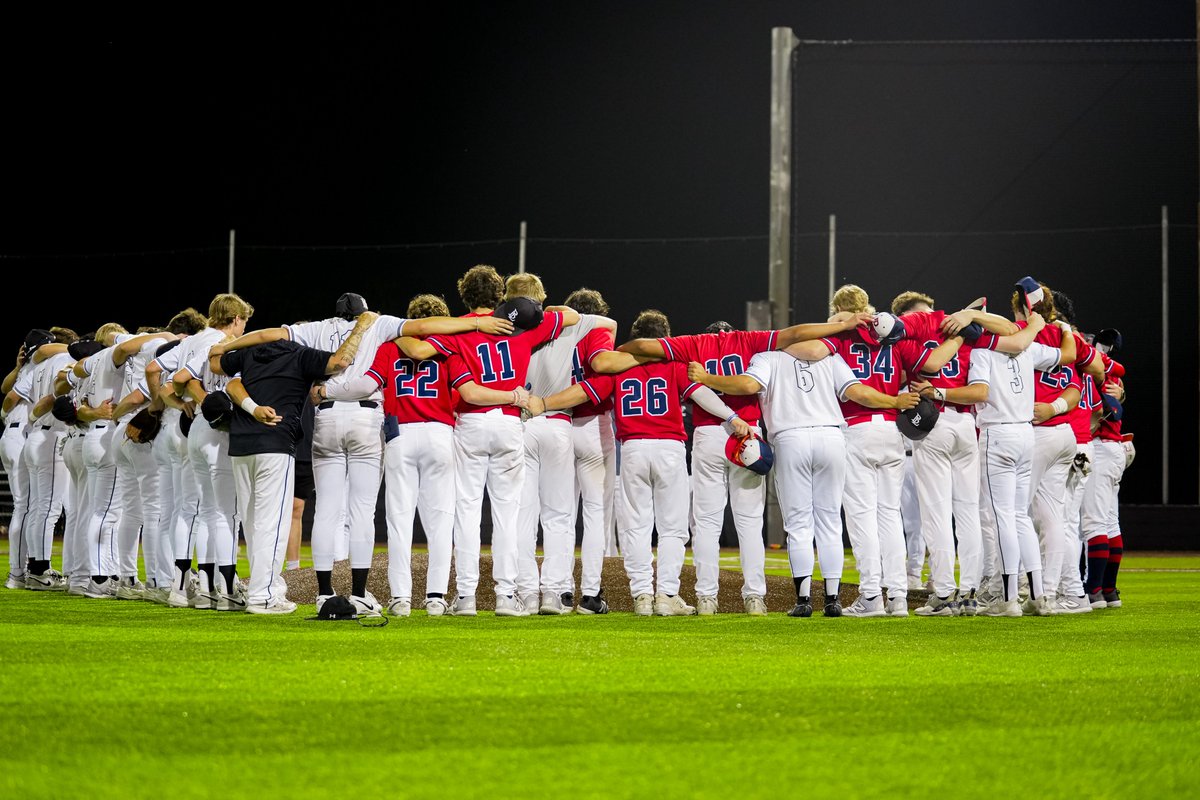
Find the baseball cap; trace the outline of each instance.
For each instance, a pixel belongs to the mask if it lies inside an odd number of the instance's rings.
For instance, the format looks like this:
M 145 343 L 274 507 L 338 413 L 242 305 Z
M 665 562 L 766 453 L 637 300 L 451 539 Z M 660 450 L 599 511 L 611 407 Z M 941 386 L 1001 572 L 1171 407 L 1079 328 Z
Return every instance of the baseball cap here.
M 917 406 L 900 412 L 896 420 L 898 428 L 902 434 L 911 440 L 920 440 L 926 437 L 935 426 L 940 413 L 935 404 L 929 398 L 922 398 Z
M 225 424 L 232 418 L 233 410 L 232 400 L 224 391 L 213 391 L 206 396 L 201 405 L 201 413 L 211 427 L 217 428 Z
M 530 330 L 539 326 L 544 318 L 544 312 L 541 304 L 527 297 L 517 297 L 500 304 L 494 311 L 492 316 L 508 319 L 518 330 Z
M 1106 328 L 1097 333 L 1095 337 L 1094 342 L 1096 349 L 1103 353 L 1112 355 L 1119 351 L 1123 343 L 1123 339 L 1120 331 L 1114 328 Z
M 24 341 L 26 356 L 30 356 L 39 348 L 43 345 L 54 342 L 54 336 L 50 331 L 42 329 L 31 329 L 26 335 Z
M 742 438 L 732 434 L 727 440 L 725 450 L 727 458 L 733 463 L 761 475 L 768 474 L 774 462 L 773 448 L 760 436 L 753 433 Z
M 345 293 L 337 299 L 335 306 L 335 315 L 346 320 L 353 320 L 368 309 L 366 300 L 361 295 L 354 293 Z
M 1123 406 L 1121 402 L 1114 397 L 1102 392 L 1101 397 L 1103 408 L 1102 416 L 1106 419 L 1113 421 L 1120 421 L 1123 416 Z
M 1044 299 L 1044 291 L 1039 282 L 1030 276 L 1025 276 L 1018 281 L 1015 285 L 1017 292 L 1021 295 L 1022 305 L 1027 313 L 1031 311 L 1033 306 Z
M 894 315 L 888 312 L 879 312 L 873 321 L 859 327 L 863 332 L 863 338 L 872 344 L 882 346 L 892 345 L 904 338 L 906 334 L 904 322 Z
M 89 357 L 105 349 L 103 344 L 97 341 L 89 339 L 82 339 L 68 345 L 68 353 L 72 359 L 79 361 Z

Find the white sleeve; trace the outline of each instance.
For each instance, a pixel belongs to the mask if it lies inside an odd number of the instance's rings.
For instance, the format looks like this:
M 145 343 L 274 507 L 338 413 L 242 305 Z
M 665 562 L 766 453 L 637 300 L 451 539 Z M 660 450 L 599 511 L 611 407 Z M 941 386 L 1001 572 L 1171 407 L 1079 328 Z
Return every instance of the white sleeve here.
M 728 420 L 736 413 L 727 406 L 711 388 L 704 386 L 698 386 L 691 394 L 689 399 L 709 414 L 723 420 Z
M 22 399 L 28 402 L 33 402 L 32 398 L 33 386 L 33 368 L 27 368 L 19 371 L 18 376 L 13 386 L 13 391 Z
M 196 380 L 203 380 L 204 372 L 208 364 L 206 364 L 209 346 L 189 348 L 188 352 L 182 354 L 180 365 L 181 369 L 186 369 Z
M 970 359 L 968 380 L 969 384 L 976 384 L 978 383 L 991 384 L 991 368 L 993 356 L 988 355 L 988 351 L 979 348 L 972 350 Z
M 1043 372 L 1054 370 L 1060 365 L 1061 355 L 1062 351 L 1058 348 L 1051 347 L 1037 342 L 1034 342 L 1027 351 L 1032 358 L 1034 369 Z
M 318 321 L 292 325 L 284 325 L 291 340 L 301 345 L 312 348 L 320 349 L 320 342 L 322 338 L 323 322 Z
M 331 382 L 326 384 L 326 397 L 331 400 L 356 400 L 370 396 L 381 385 L 369 375 L 364 375 L 358 378 L 338 383 Z
M 104 350 L 97 352 L 83 360 L 82 364 L 87 375 L 92 375 L 101 362 L 103 358 L 111 358 L 113 350 L 109 348 Z
M 380 315 L 371 328 L 378 330 L 376 341 L 381 342 L 389 341 L 397 338 L 402 335 L 403 326 L 409 320 L 389 315 Z
M 841 355 L 834 353 L 829 361 L 832 371 L 837 396 L 840 400 L 844 400 L 846 391 L 854 384 L 860 382 Z
M 772 375 L 773 365 L 773 361 L 768 352 L 760 352 L 752 357 L 750 362 L 744 373 L 752 378 L 760 384 L 764 389 L 769 385 Z

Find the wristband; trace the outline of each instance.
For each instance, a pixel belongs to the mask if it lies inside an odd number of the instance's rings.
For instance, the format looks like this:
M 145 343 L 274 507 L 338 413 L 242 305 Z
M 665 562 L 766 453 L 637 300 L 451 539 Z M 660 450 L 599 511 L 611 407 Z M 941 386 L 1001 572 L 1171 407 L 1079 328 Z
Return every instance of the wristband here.
M 1055 412 L 1055 415 L 1061 415 L 1067 411 L 1067 402 L 1061 396 L 1053 401 L 1051 405 Z
M 726 418 L 725 423 L 730 423 L 733 419 L 738 418 L 738 416 L 737 412 L 733 412 L 730 416 Z
M 945 403 L 946 399 L 945 391 L 939 387 L 934 387 L 934 400 Z
M 240 407 L 249 415 L 253 416 L 255 411 L 259 406 L 250 397 L 246 397 L 240 404 Z

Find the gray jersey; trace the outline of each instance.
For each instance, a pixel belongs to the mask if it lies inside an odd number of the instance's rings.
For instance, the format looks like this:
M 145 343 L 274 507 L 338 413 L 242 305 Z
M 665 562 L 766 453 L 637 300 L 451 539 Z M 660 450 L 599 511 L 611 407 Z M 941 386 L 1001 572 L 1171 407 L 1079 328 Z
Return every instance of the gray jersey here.
M 348 384 L 365 375 L 373 362 L 378 348 L 384 343 L 399 337 L 407 320 L 389 315 L 381 315 L 363 335 L 354 359 L 346 369 L 338 375 L 330 377 L 328 383 L 330 387 Z M 306 347 L 333 352 L 337 351 L 355 327 L 356 321 L 337 318 L 288 326 L 283 326 L 288 330 L 291 340 Z M 360 397 L 345 397 L 346 400 L 370 399 L 382 402 L 382 394 L 378 387 L 373 387 L 372 391 Z
M 564 328 L 560 336 L 539 348 L 533 353 L 527 375 L 527 387 L 531 393 L 541 396 L 548 396 L 569 388 L 572 384 L 573 359 L 577 345 L 597 326 L 602 318 L 595 315 L 583 314 L 576 325 Z

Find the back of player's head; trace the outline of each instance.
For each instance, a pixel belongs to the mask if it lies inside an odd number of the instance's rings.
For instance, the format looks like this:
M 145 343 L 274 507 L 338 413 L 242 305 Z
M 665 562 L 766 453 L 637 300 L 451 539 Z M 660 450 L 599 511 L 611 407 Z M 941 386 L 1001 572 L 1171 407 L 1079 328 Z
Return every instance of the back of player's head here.
M 1034 304 L 1030 310 L 1039 313 L 1047 323 L 1052 323 L 1058 318 L 1055 303 L 1053 290 L 1044 283 L 1038 282 L 1042 289 L 1042 298 Z M 1013 291 L 1011 298 L 1011 307 L 1015 318 L 1020 318 L 1026 315 L 1026 310 L 1024 306 L 1024 295 L 1019 291 Z
M 564 305 L 582 314 L 589 314 L 607 316 L 611 309 L 599 291 L 587 288 L 581 287 L 570 294 L 566 299 Z
M 859 286 L 852 284 L 846 284 L 836 290 L 830 302 L 830 313 L 837 313 L 846 311 L 854 313 L 869 313 L 874 310 L 870 305 L 868 294 Z
M 406 316 L 411 319 L 416 319 L 437 316 L 450 316 L 449 308 L 442 297 L 430 294 L 421 294 L 412 298 L 407 308 Z
M 461 299 L 468 312 L 477 308 L 495 308 L 503 299 L 505 287 L 504 282 L 494 267 L 487 265 L 476 265 L 469 270 L 458 280 L 457 287 Z
M 370 310 L 366 300 L 362 295 L 355 293 L 342 293 L 335 303 L 334 317 L 335 316 L 347 321 L 354 321 L 363 313 Z
M 1058 317 L 1076 327 L 1077 323 L 1073 301 L 1070 297 L 1063 292 L 1056 290 L 1051 290 L 1055 311 Z
M 733 326 L 726 321 L 722 320 L 712 322 L 705 330 L 705 333 L 711 334 L 724 332 L 726 333 L 733 332 L 734 330 Z
M 505 283 L 505 300 L 510 300 L 520 297 L 525 297 L 533 300 L 540 304 L 544 304 L 547 295 L 541 280 L 537 275 L 530 273 L 518 273 L 509 276 Z
M 216 329 L 227 326 L 234 322 L 237 317 L 248 321 L 254 313 L 253 307 L 239 296 L 232 293 L 223 293 L 215 296 L 211 302 L 208 311 L 208 324 Z
M 934 309 L 935 302 L 933 298 L 925 294 L 914 291 L 905 291 L 894 298 L 891 305 L 891 311 L 894 315 L 899 316 L 914 310 L 930 311 Z M 919 309 L 915 307 L 924 304 L 927 308 Z
M 79 340 L 79 335 L 71 329 L 63 327 L 51 327 L 49 330 L 54 337 L 56 343 L 63 344 L 70 344 Z
M 189 307 L 171 317 L 166 330 L 174 334 L 194 335 L 204 330 L 207 325 L 207 320 L 198 310 Z
M 103 325 L 98 328 L 95 335 L 95 340 L 102 343 L 107 347 L 112 345 L 117 335 L 127 333 L 125 327 L 118 323 L 114 322 L 110 322 Z
M 639 314 L 631 329 L 631 337 L 636 338 L 665 338 L 671 336 L 668 318 L 664 313 L 656 309 L 646 309 Z

